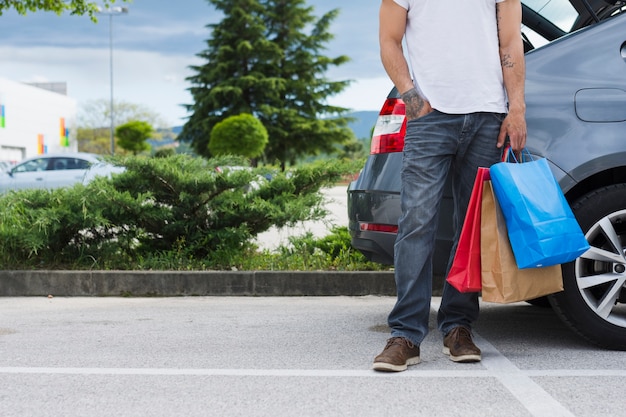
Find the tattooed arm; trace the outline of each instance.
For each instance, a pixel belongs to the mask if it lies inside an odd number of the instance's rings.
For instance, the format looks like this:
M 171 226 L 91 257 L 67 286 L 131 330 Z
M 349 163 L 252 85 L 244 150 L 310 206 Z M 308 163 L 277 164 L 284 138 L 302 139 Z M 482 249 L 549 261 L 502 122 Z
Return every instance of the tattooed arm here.
M 406 117 L 410 120 L 426 114 L 432 110 L 429 103 L 424 98 L 419 95 L 414 87 L 406 60 L 403 53 L 402 42 L 406 28 L 407 10 L 400 6 L 392 0 L 383 0 L 381 5 L 379 19 L 380 19 L 379 32 L 380 49 L 382 62 L 385 69 L 390 78 L 400 93 L 406 107 Z
M 502 147 L 507 136 L 514 151 L 518 151 L 524 148 L 526 141 L 525 101 L 524 97 L 525 67 L 523 45 L 521 35 L 521 5 L 520 0 L 506 0 L 496 4 L 496 14 L 497 18 L 500 56 L 504 82 L 509 102 L 509 113 L 503 121 L 497 144 Z

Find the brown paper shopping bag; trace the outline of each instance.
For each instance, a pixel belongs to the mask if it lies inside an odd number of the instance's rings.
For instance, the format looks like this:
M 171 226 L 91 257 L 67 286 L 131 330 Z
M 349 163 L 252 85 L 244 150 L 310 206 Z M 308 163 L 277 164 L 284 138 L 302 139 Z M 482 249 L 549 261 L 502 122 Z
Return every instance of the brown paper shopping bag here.
M 481 212 L 481 255 L 482 299 L 489 302 L 502 303 L 508 303 L 529 300 L 564 290 L 560 265 L 554 265 L 550 267 L 518 269 L 508 238 L 505 220 L 494 196 L 491 181 L 486 181 L 484 185 Z

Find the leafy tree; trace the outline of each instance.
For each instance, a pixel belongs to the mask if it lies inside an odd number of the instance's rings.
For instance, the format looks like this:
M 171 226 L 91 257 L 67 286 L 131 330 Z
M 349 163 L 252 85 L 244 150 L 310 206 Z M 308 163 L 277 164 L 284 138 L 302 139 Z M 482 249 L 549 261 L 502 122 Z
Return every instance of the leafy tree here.
M 84 0 L 4 0 L 0 2 L 0 16 L 5 10 L 15 9 L 18 13 L 23 14 L 36 11 L 51 11 L 59 14 L 68 11 L 73 15 L 81 15 L 88 14 L 92 20 L 96 21 L 96 13 L 98 10 L 98 3 L 101 3 L 105 9 L 111 6 L 116 0 L 103 0 L 99 2 L 95 2 Z M 126 2 L 129 0 L 122 0 L 121 1 Z
M 151 137 L 153 129 L 151 125 L 144 121 L 131 121 L 117 127 L 115 133 L 118 138 L 118 143 L 120 147 L 131 152 L 134 156 L 141 152 L 150 150 L 150 145 L 145 141 Z
M 98 154 L 103 155 L 109 154 L 111 149 L 110 140 L 110 128 L 87 128 L 78 126 L 77 133 L 78 151 Z
M 149 107 L 142 104 L 128 102 L 121 100 L 115 100 L 113 104 L 114 121 L 119 124 L 124 124 L 133 120 L 145 120 L 156 128 L 166 128 L 167 124 L 164 120 L 162 116 Z M 109 128 L 110 124 L 110 103 L 109 99 L 97 99 L 87 101 L 79 108 L 78 122 L 79 126 L 90 129 L 105 128 Z
M 110 154 L 110 101 L 106 99 L 89 100 L 79 108 L 77 133 L 78 147 L 79 151 L 100 154 Z M 175 138 L 175 135 L 166 124 L 161 115 L 144 105 L 122 101 L 114 101 L 113 110 L 116 124 L 121 125 L 134 120 L 144 120 L 158 129 L 152 133 L 152 139 L 158 140 L 168 138 Z
M 197 153 L 207 156 L 211 129 L 222 119 L 243 113 L 251 113 L 263 123 L 269 134 L 269 142 L 263 157 L 270 162 L 279 161 L 284 170 L 286 163 L 293 163 L 302 156 L 334 151 L 334 145 L 350 140 L 354 135 L 347 126 L 348 119 L 342 116 L 348 109 L 326 105 L 327 98 L 342 91 L 350 81 L 331 82 L 323 75 L 330 67 L 343 64 L 349 59 L 344 56 L 329 58 L 320 53 L 332 36 L 327 30 L 339 11 L 330 11 L 318 19 L 313 15 L 313 8 L 304 6 L 305 0 L 207 0 L 226 16 L 221 22 L 211 25 L 212 37 L 207 40 L 207 49 L 198 54 L 207 64 L 190 67 L 196 73 L 188 78 L 194 103 L 186 106 L 191 115 L 180 136 L 181 140 L 190 141 Z
M 209 149 L 212 154 L 217 156 L 224 155 L 238 155 L 250 158 L 255 158 L 262 155 L 264 149 L 268 142 L 268 133 L 265 127 L 260 121 L 250 114 L 240 114 L 242 115 L 232 116 L 216 124 L 212 130 L 210 136 Z

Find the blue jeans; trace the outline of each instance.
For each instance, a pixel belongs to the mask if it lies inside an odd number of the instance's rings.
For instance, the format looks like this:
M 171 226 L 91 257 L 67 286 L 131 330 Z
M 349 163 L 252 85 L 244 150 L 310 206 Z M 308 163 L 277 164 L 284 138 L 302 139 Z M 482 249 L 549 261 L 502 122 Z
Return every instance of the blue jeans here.
M 440 205 L 447 176 L 451 178 L 454 203 L 454 216 L 452 220 L 455 234 L 448 270 L 454 255 L 478 166 L 489 167 L 501 158 L 501 150 L 495 146 L 504 114 L 488 113 L 478 113 L 455 115 L 435 111 L 408 123 L 403 155 L 401 199 L 402 212 L 395 247 L 395 276 L 397 291 L 397 301 L 388 318 L 392 337 L 402 336 L 419 345 L 428 333 L 428 323 L 432 290 L 432 260 Z M 461 293 L 445 282 L 441 305 L 438 315 L 438 328 L 444 335 L 457 325 L 469 328 L 478 317 L 478 293 Z

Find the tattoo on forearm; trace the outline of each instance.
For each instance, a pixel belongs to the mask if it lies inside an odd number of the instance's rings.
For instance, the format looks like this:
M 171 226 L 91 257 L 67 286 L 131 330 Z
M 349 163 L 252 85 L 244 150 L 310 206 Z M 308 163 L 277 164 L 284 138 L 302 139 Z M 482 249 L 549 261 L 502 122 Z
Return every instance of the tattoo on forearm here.
M 425 105 L 425 100 L 420 96 L 415 88 L 414 88 L 402 94 L 401 97 L 405 104 L 406 110 L 406 116 L 408 120 L 414 119 L 418 117 L 422 111 Z
M 516 64 L 512 61 L 511 56 L 510 54 L 504 54 L 501 58 L 501 66 L 504 68 L 513 68 L 515 65 Z

